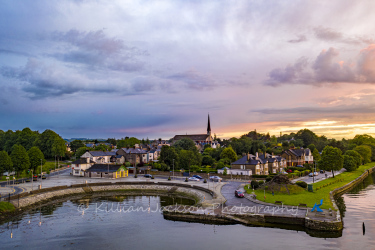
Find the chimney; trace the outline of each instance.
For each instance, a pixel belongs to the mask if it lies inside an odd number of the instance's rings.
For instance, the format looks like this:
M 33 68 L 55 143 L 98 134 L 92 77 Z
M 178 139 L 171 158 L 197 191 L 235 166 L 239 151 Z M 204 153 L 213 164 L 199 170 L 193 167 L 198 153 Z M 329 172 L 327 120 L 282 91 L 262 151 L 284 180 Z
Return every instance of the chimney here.
M 248 151 L 247 155 L 247 159 L 249 162 L 250 158 L 250 155 Z
M 256 152 L 256 157 L 258 160 L 258 152 Z
M 272 158 L 274 158 L 274 153 L 272 151 Z

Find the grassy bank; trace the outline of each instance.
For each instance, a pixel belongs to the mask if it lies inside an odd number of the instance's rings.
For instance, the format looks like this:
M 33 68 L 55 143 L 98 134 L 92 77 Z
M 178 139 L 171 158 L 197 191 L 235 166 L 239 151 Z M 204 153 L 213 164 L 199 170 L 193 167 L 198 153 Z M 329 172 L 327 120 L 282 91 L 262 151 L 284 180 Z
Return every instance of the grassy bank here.
M 284 193 L 277 193 L 273 196 L 271 193 L 266 191 L 266 199 L 264 199 L 264 189 L 254 190 L 258 200 L 263 201 L 270 203 L 275 203 L 275 201 L 282 201 L 286 205 L 291 205 L 296 206 L 300 204 L 300 203 L 305 204 L 309 207 L 313 207 L 315 203 L 320 203 L 320 200 L 323 199 L 323 204 L 320 208 L 327 209 L 334 209 L 333 205 L 330 199 L 330 191 L 343 186 L 352 181 L 363 174 L 366 170 L 371 168 L 375 166 L 375 162 L 360 166 L 356 171 L 350 172 L 344 172 L 334 178 L 329 178 L 325 180 L 318 182 L 313 185 L 314 189 L 314 192 L 308 192 L 307 190 L 303 190 L 289 195 Z M 253 192 L 252 188 L 248 191 L 246 186 L 245 188 L 249 194 Z
M 11 212 L 15 210 L 15 208 L 13 204 L 6 202 L 0 202 L 0 213 L 7 212 Z

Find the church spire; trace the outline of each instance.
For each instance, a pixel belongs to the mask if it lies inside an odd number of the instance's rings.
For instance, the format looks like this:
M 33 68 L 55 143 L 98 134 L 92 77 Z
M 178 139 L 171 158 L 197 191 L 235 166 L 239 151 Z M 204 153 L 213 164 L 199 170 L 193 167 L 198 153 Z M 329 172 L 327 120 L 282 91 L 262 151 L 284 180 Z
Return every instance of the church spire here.
M 208 135 L 211 135 L 210 119 L 209 113 L 208 115 L 208 119 L 207 132 Z

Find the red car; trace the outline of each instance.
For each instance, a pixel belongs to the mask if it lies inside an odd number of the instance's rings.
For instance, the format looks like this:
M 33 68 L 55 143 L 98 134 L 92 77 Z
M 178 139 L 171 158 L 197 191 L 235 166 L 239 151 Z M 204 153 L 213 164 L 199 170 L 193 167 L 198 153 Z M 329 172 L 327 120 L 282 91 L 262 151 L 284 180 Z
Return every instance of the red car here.
M 244 198 L 244 194 L 239 190 L 235 190 L 235 196 L 239 198 Z
M 286 169 L 288 170 L 286 172 L 290 173 L 294 172 L 290 169 Z

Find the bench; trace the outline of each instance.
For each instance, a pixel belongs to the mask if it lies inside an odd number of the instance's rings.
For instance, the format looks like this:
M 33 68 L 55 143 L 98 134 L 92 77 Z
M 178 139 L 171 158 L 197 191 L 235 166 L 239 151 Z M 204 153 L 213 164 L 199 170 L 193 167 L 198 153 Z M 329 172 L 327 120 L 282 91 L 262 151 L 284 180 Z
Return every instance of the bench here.
M 297 206 L 302 207 L 307 207 L 307 204 L 299 203 L 299 205 Z
M 283 202 L 281 201 L 275 201 L 275 204 L 281 204 L 282 206 Z

